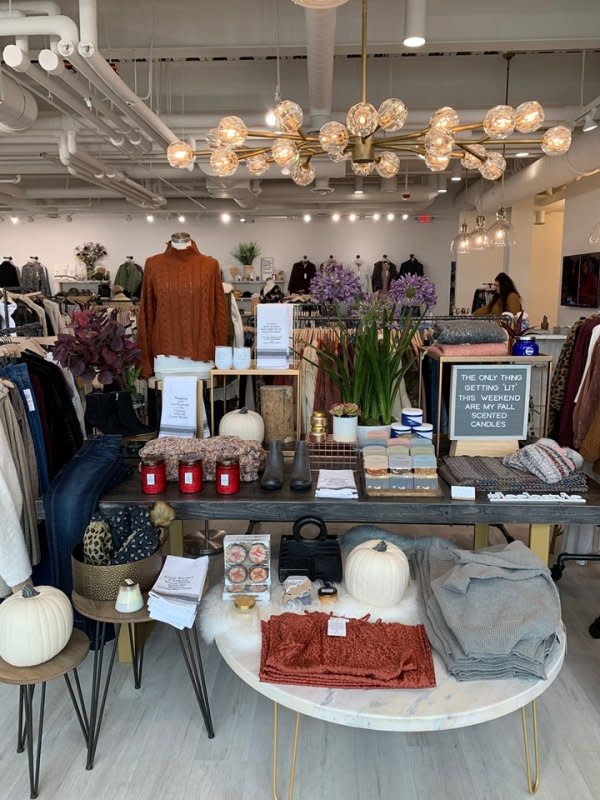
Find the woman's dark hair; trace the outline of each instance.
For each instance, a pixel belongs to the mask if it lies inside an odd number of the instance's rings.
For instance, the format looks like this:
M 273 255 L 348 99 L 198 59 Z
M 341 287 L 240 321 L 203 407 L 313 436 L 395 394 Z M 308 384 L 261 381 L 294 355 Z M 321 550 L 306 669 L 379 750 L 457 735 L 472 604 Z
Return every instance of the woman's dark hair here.
M 503 309 L 506 309 L 508 295 L 515 292 L 520 298 L 520 295 L 513 281 L 507 273 L 500 272 L 495 279 L 499 286 L 499 290 L 494 296 L 494 301 L 500 299 Z

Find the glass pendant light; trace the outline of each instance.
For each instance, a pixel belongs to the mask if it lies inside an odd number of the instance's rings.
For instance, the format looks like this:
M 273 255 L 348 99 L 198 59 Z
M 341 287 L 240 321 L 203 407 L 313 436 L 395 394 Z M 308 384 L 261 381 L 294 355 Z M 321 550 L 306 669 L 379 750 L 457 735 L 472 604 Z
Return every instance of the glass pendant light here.
M 275 114 L 279 129 L 284 132 L 291 133 L 295 133 L 299 131 L 303 122 L 303 112 L 301 107 L 293 101 L 287 100 L 279 102 L 275 109 Z
M 480 166 L 487 157 L 487 152 L 484 146 L 480 144 L 469 145 L 469 151 L 465 151 L 463 156 L 460 162 L 463 167 L 470 170 L 479 169 Z
M 497 105 L 489 110 L 486 115 L 483 122 L 483 128 L 486 134 L 492 139 L 503 140 L 513 133 L 515 125 L 515 111 L 510 105 Z
M 485 216 L 479 214 L 476 218 L 476 225 L 469 235 L 470 241 L 470 251 L 477 251 L 486 249 L 489 245 L 489 240 L 487 232 L 485 228 Z
M 373 172 L 374 166 L 374 162 L 360 162 L 352 161 L 352 169 L 355 175 L 365 177 L 369 176 Z
M 298 149 L 295 142 L 283 138 L 275 140 L 271 149 L 273 158 L 279 167 L 283 167 L 290 166 L 293 162 L 298 160 Z
M 487 229 L 487 235 L 490 247 L 500 248 L 515 244 L 513 229 L 506 216 L 506 210 L 501 205 L 496 213 L 496 221 Z
M 379 120 L 377 111 L 373 105 L 367 102 L 361 102 L 352 106 L 347 113 L 346 122 L 346 126 L 351 133 L 362 138 L 365 138 L 375 132 L 378 126 Z
M 383 151 L 375 162 L 375 168 L 379 176 L 385 179 L 389 179 L 397 174 L 400 166 L 400 159 L 398 155 L 391 151 Z
M 437 172 L 445 170 L 449 164 L 450 158 L 449 156 L 440 156 L 427 152 L 424 158 L 425 163 L 430 170 L 434 172 Z
M 349 141 L 349 136 L 348 131 L 344 125 L 336 121 L 331 121 L 324 124 L 321 128 L 319 134 L 319 141 L 324 150 L 328 152 L 333 149 L 344 149 L 347 145 Z
M 518 132 L 523 133 L 531 133 L 537 131 L 543 123 L 544 119 L 544 110 L 538 101 L 527 101 L 520 104 L 517 108 L 515 114 L 515 127 Z
M 309 162 L 304 163 L 298 164 L 292 173 L 292 180 L 298 185 L 304 187 L 312 183 L 315 178 L 315 170 Z
M 265 154 L 258 154 L 248 158 L 246 161 L 246 165 L 250 173 L 255 176 L 261 176 L 268 171 L 270 164 Z
M 471 241 L 468 232 L 468 227 L 466 222 L 462 222 L 460 231 L 451 243 L 451 252 L 457 255 L 468 254 L 471 249 Z
M 232 175 L 236 172 L 239 163 L 237 154 L 231 149 L 227 147 L 221 146 L 213 151 L 210 157 L 210 165 L 219 177 L 228 177 Z
M 479 171 L 483 178 L 490 180 L 496 180 L 502 177 L 506 168 L 506 161 L 500 152 L 492 152 L 487 154 L 487 157 L 485 161 L 479 165 Z
M 454 127 L 459 125 L 459 117 L 456 111 L 451 106 L 443 106 L 434 112 L 429 121 L 432 128 L 437 128 L 442 130 L 449 131 Z
M 454 139 L 451 134 L 447 133 L 442 129 L 438 128 L 432 128 L 424 138 L 425 151 L 435 157 L 442 157 L 451 155 L 454 146 Z

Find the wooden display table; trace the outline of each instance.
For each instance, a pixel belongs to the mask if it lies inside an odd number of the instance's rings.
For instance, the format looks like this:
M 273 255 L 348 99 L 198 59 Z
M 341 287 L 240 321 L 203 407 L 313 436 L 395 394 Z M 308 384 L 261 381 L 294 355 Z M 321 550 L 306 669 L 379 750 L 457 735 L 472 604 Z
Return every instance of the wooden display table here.
M 295 363 L 287 369 L 256 368 L 256 362 L 252 360 L 250 368 L 244 369 L 212 369 L 210 373 L 210 396 L 211 432 L 216 435 L 214 423 L 214 399 L 215 379 L 222 378 L 224 387 L 227 377 L 238 377 L 242 375 L 256 377 L 267 376 L 274 377 L 272 376 L 290 377 L 295 381 L 296 423 L 296 438 L 298 441 L 301 437 L 302 424 L 301 401 L 301 377 L 299 364 Z M 226 400 L 224 400 L 224 411 L 226 411 Z
M 30 798 L 36 798 L 38 794 L 46 688 L 47 681 L 64 676 L 80 727 L 86 741 L 88 734 L 88 721 L 77 669 L 87 656 L 89 649 L 89 640 L 81 631 L 74 629 L 69 641 L 64 649 L 52 659 L 42 664 L 30 667 L 15 667 L 0 658 L 0 682 L 19 686 L 18 753 L 27 748 L 30 788 Z M 34 744 L 33 695 L 36 684 L 41 684 L 36 751 L 34 760 Z M 68 674 L 73 671 L 77 693 L 76 698 Z

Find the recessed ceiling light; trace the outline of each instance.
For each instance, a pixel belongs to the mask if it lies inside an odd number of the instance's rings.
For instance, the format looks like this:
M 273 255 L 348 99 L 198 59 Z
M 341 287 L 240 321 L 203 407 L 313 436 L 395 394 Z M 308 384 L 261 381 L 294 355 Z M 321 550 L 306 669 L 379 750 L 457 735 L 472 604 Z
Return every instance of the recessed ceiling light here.
M 353 194 L 356 195 L 364 195 L 364 191 L 362 188 L 358 188 L 358 187 L 353 190 Z
M 349 216 L 349 221 L 351 222 L 355 222 L 357 219 L 357 214 L 353 213 L 352 212 Z
M 221 221 L 226 224 L 230 223 L 231 221 L 231 215 L 227 212 L 223 212 L 220 216 Z
M 409 218 L 409 214 L 405 213 L 402 214 L 402 219 L 403 221 L 407 221 Z
M 389 213 L 387 213 L 386 217 L 387 221 L 393 221 L 395 218 L 395 214 L 391 212 Z
M 453 182 L 460 182 L 462 179 L 463 178 L 459 175 L 453 175 L 450 180 Z
M 152 223 L 156 220 L 155 219 L 154 215 L 150 214 L 147 214 L 146 216 L 146 220 L 148 223 Z
M 331 220 L 334 222 L 339 222 L 340 220 L 340 215 L 338 212 L 334 212 L 331 217 Z
M 529 156 L 530 155 L 528 151 L 523 151 L 515 153 L 515 157 L 518 158 L 525 158 Z
M 381 217 L 380 213 L 376 212 L 375 212 L 372 217 L 373 220 L 375 221 L 379 221 Z
M 19 222 L 20 221 L 18 216 L 16 215 L 10 215 L 10 220 L 12 224 L 18 224 Z
M 246 222 L 246 218 L 244 217 L 240 217 L 240 223 L 244 223 Z
M 184 223 L 186 222 L 186 218 L 185 215 L 181 214 L 177 217 L 179 223 Z
M 303 216 L 303 221 L 306 223 L 310 222 L 312 218 L 311 215 L 312 214 L 306 213 Z
M 274 110 L 270 109 L 265 115 L 265 123 L 270 127 L 275 127 L 277 123 L 277 117 Z

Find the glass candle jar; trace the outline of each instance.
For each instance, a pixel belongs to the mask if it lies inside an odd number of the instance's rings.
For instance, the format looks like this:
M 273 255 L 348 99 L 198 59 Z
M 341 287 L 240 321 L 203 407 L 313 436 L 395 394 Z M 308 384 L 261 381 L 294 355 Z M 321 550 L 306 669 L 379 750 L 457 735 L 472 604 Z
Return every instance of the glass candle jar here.
M 141 464 L 141 484 L 142 492 L 146 494 L 158 494 L 163 493 L 166 489 L 166 466 L 164 458 L 160 457 L 154 458 L 143 458 Z
M 183 493 L 196 493 L 201 491 L 203 486 L 202 461 L 196 456 L 192 454 L 180 457 L 178 464 L 178 471 L 179 491 Z
M 240 491 L 240 471 L 239 460 L 236 458 L 222 459 L 216 462 L 216 491 L 220 494 L 234 494 Z

